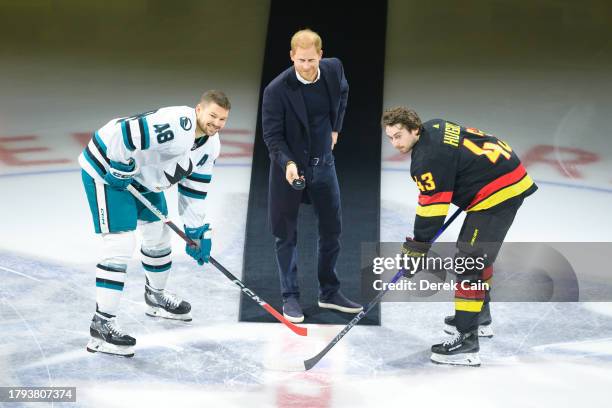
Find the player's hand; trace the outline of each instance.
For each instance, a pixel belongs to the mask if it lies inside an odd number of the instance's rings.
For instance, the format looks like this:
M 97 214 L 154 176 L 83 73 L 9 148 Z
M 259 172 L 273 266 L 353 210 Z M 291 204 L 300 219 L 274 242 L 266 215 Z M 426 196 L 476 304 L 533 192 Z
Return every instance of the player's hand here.
M 291 186 L 293 182 L 293 181 L 297 179 L 304 178 L 299 176 L 298 171 L 297 165 L 293 162 L 289 162 L 287 166 L 286 167 L 286 179 Z
M 109 169 L 104 178 L 107 183 L 113 188 L 119 190 L 125 190 L 131 183 L 138 170 L 138 168 L 134 159 L 130 158 L 128 163 L 119 162 L 111 160 Z
M 431 247 L 430 243 L 416 241 L 412 238 L 406 236 L 406 239 L 402 246 L 401 250 L 402 254 L 408 257 L 415 258 L 425 258 L 428 252 Z M 404 275 L 409 278 L 421 270 L 413 271 L 408 271 L 404 270 Z
M 419 242 L 410 237 L 406 237 L 406 239 L 402 246 L 402 253 L 410 257 L 420 257 L 425 256 L 431 247 L 430 243 L 423 242 Z
M 187 254 L 196 260 L 200 266 L 209 262 L 212 245 L 212 230 L 209 224 L 206 224 L 200 227 L 192 228 L 184 226 L 185 234 L 197 244 L 193 245 L 186 244 L 186 250 Z
M 338 132 L 332 132 L 331 136 L 332 138 L 332 147 L 331 145 L 332 150 L 333 150 L 337 142 L 338 138 Z

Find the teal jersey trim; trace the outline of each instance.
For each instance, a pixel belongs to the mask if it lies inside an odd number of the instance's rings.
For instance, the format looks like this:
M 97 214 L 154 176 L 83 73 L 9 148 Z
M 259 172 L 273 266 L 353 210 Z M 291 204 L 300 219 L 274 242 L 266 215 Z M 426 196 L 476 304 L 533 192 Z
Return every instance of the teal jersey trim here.
M 133 151 L 137 148 L 133 144 L 131 137 L 131 130 L 129 124 L 127 120 L 123 120 L 122 122 L 121 120 L 121 127 L 123 138 L 124 144 L 128 150 Z
M 139 123 L 139 127 L 141 135 L 141 149 L 144 150 L 148 149 L 150 146 L 150 138 L 148 124 L 146 117 L 142 116 L 143 117 L 140 117 L 138 121 Z
M 97 143 L 97 147 L 98 145 L 102 151 L 103 155 L 107 157 L 107 148 L 103 141 L 99 135 L 97 131 L 94 134 L 94 138 Z
M 91 153 L 88 147 L 85 147 L 87 148 L 83 151 L 83 155 L 88 162 L 89 162 L 92 167 L 100 176 L 100 177 L 104 178 L 106 174 L 106 171 L 102 165 Z
M 187 177 L 187 179 L 192 181 L 206 183 L 210 183 L 212 178 L 212 175 L 204 174 L 193 173 Z

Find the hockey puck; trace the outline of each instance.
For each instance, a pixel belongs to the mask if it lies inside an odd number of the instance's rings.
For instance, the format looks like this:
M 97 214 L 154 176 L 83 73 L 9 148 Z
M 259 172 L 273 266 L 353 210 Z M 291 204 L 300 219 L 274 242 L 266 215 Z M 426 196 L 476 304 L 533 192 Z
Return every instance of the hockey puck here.
M 305 180 L 303 179 L 294 179 L 292 183 L 292 187 L 296 190 L 303 190 L 305 187 Z

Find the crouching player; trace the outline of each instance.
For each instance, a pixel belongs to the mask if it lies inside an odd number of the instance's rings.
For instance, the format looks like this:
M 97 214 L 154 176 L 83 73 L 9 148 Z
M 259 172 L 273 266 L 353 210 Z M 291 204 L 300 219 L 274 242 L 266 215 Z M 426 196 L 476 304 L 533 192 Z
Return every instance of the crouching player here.
M 416 112 L 405 107 L 395 107 L 384 112 L 381 125 L 393 147 L 402 153 L 411 155 L 411 176 L 420 191 L 416 208 L 413 238 L 407 238 L 402 250 L 407 256 L 424 256 L 431 246 L 430 242 L 443 224 L 451 202 L 467 213 L 457 243 L 457 257 L 474 258 L 471 265 L 483 265 L 457 275 L 457 288 L 455 292 L 455 315 L 445 318 L 446 332 L 455 335 L 450 340 L 432 346 L 431 360 L 435 363 L 480 366 L 479 349 L 479 337 L 492 337 L 489 289 L 482 282 L 490 283 L 493 272 L 493 265 L 506 235 L 524 198 L 534 193 L 537 187 L 509 145 L 500 139 L 474 128 L 467 128 L 442 119 L 435 119 L 422 123 Z
M 230 110 L 230 102 L 221 91 L 206 91 L 196 107 L 180 106 L 166 107 L 134 116 L 113 119 L 97 131 L 79 157 L 79 162 L 82 168 L 82 179 L 92 216 L 95 232 L 100 235 L 102 253 L 96 266 L 96 310 L 91 323 L 88 350 L 133 357 L 136 340 L 121 330 L 116 319 L 129 261 L 136 246 L 135 231 L 140 231 L 142 238 L 140 256 L 146 277 L 144 296 L 148 316 L 187 321 L 191 320 L 191 304 L 164 289 L 172 266 L 170 229 L 125 189 L 131 184 L 167 216 L 167 206 L 163 191 L 176 184 L 178 188 L 178 205 L 187 235 L 198 243 L 197 247 L 186 247 L 186 252 L 200 264 L 208 262 L 211 248 L 211 227 L 205 216 L 205 200 L 215 161 L 220 151 L 219 131 L 224 127 Z

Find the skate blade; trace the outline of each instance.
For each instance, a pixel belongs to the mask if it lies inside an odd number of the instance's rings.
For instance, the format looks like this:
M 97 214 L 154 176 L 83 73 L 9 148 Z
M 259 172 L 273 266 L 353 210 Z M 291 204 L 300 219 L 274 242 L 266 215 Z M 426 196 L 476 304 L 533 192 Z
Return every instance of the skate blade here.
M 127 357 L 134 357 L 134 350 L 133 346 L 121 346 L 115 345 L 108 343 L 101 339 L 91 338 L 88 343 L 86 348 L 88 352 L 94 353 L 99 352 L 106 354 L 122 356 Z
M 433 363 L 439 364 L 452 365 L 469 366 L 478 367 L 482 364 L 478 353 L 465 353 L 453 355 L 445 355 L 434 353 L 433 352 L 430 358 Z
M 479 326 L 478 331 L 478 335 L 479 337 L 488 338 L 492 338 L 494 335 L 491 325 L 486 325 L 488 326 Z M 454 326 L 449 325 L 445 325 L 444 332 L 447 334 L 452 335 L 456 335 L 457 333 L 456 327 Z
M 192 321 L 192 316 L 190 312 L 183 314 L 175 314 L 168 312 L 162 308 L 158 307 L 149 306 L 145 314 L 151 317 L 159 317 L 172 320 L 188 321 Z

